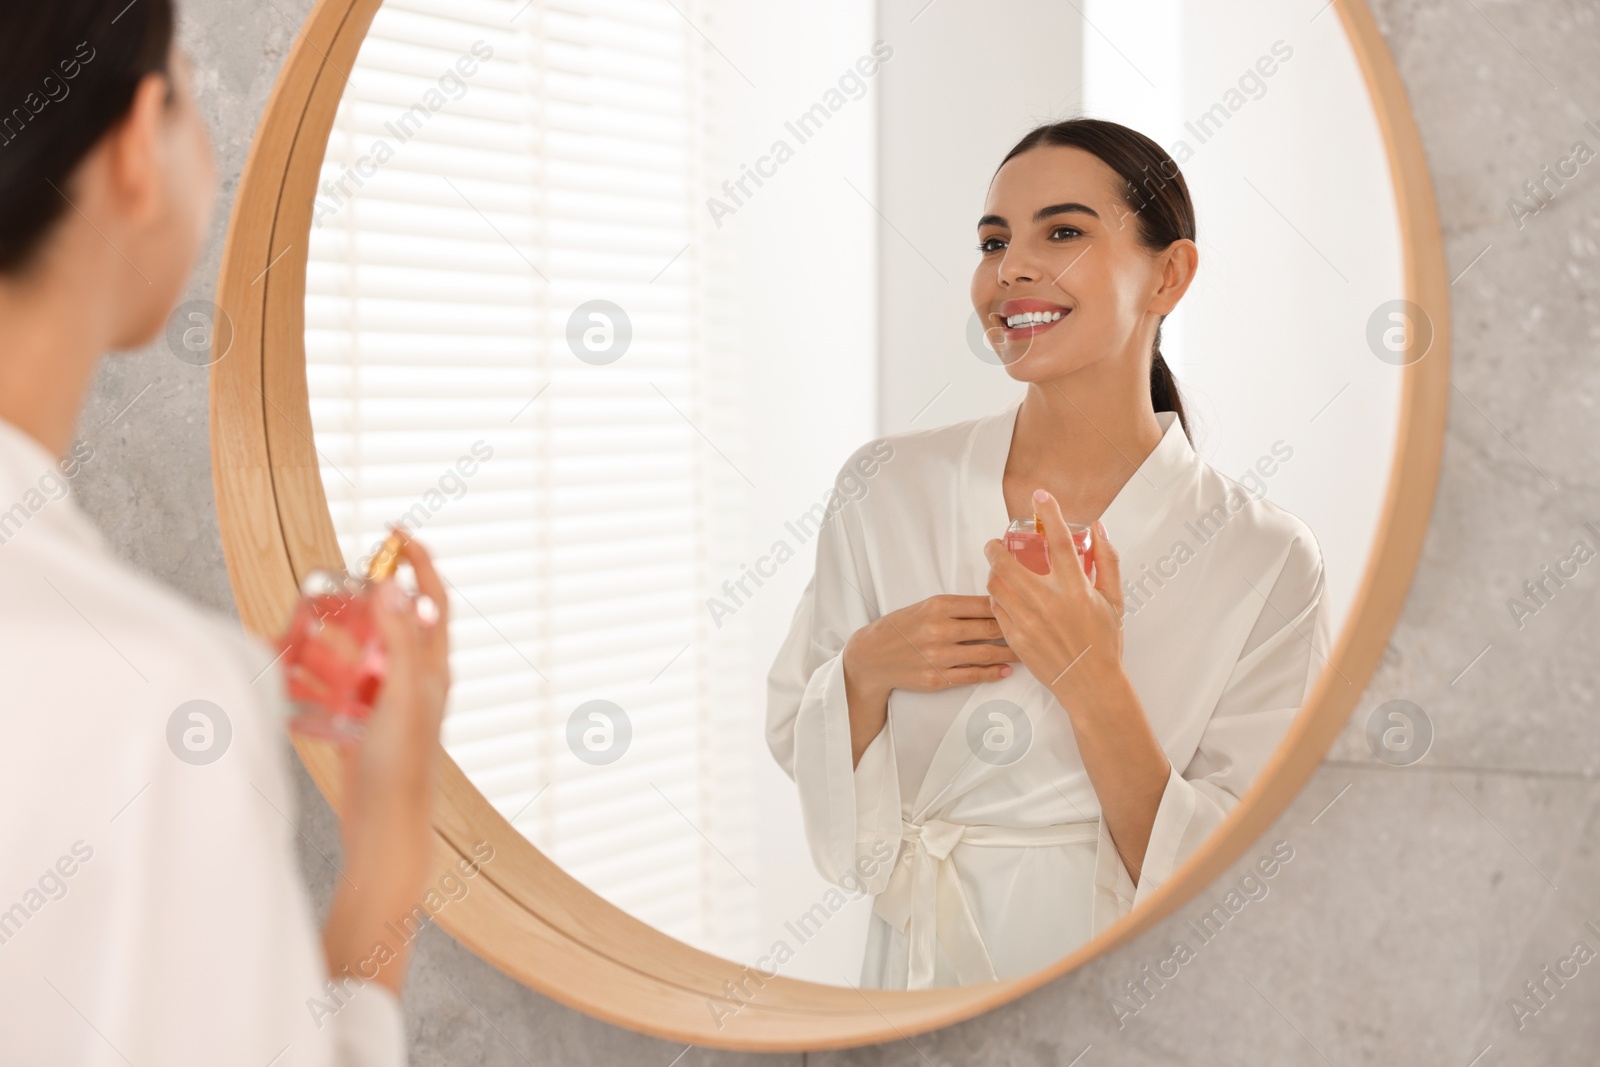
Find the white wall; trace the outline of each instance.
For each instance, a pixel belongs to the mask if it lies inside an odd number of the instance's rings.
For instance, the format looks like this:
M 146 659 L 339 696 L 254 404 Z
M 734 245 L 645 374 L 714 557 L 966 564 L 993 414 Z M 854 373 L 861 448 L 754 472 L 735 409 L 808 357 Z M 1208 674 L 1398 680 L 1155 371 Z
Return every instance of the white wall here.
M 1009 378 L 994 356 L 981 360 L 969 344 L 969 328 L 975 320 L 968 293 L 976 255 L 976 225 L 993 171 L 1004 154 L 1027 129 L 1075 111 L 1081 102 L 1082 22 L 1072 5 L 1024 0 L 973 3 L 918 0 L 880 0 L 879 34 L 893 42 L 897 51 L 881 85 L 878 208 L 888 222 L 880 236 L 880 432 L 935 426 L 990 412 L 1021 393 L 1022 387 Z
M 781 971 L 785 976 L 837 983 L 859 979 L 867 900 L 833 917 L 818 935 L 802 945 L 783 926 L 812 907 L 829 887 L 814 870 L 806 847 L 794 785 L 773 760 L 764 742 L 765 675 L 786 632 L 815 560 L 815 542 L 800 543 L 784 526 L 824 499 L 844 458 L 876 432 L 877 219 L 854 188 L 870 194 L 876 187 L 874 132 L 881 79 L 899 60 L 898 52 L 826 121 L 803 141 L 787 127 L 832 90 L 875 41 L 872 6 L 856 0 L 774 0 L 755 5 L 730 0 L 713 4 L 706 32 L 727 59 L 708 61 L 709 90 L 724 124 L 717 141 L 730 158 L 706 182 L 709 197 L 725 179 L 773 154 L 774 141 L 783 140 L 793 149 L 792 159 L 762 165 L 771 173 L 716 230 L 730 273 L 729 306 L 716 309 L 741 352 L 748 452 L 738 463 L 754 486 L 744 485 L 746 554 L 731 565 L 731 578 L 784 538 L 797 552 L 726 624 L 749 640 L 746 733 L 758 824 L 757 870 L 749 873 L 760 889 L 762 914 L 748 959 L 756 959 L 782 938 L 798 953 Z

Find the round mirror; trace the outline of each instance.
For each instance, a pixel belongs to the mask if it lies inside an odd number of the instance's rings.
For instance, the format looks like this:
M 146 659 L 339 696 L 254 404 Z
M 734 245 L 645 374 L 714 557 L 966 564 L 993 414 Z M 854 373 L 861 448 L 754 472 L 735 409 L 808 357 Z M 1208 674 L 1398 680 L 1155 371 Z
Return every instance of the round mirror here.
M 441 921 L 502 967 L 548 990 L 553 960 L 573 959 L 575 1002 L 618 1021 L 709 1043 L 798 1048 L 819 1013 L 840 1045 L 971 1014 L 1126 936 L 1241 852 L 1309 773 L 1371 676 L 1421 543 L 1442 429 L 1446 316 L 1431 198 L 1393 70 L 1361 5 L 1225 0 L 1191 3 L 785 5 L 323 0 L 302 32 L 241 189 L 220 302 L 235 322 L 234 356 L 217 364 L 219 501 L 242 612 L 260 630 L 276 627 L 298 575 L 331 562 L 359 571 L 394 521 L 429 545 L 452 592 L 452 694 L 443 739 L 452 764 L 441 842 L 497 841 L 482 900 Z M 933 990 L 984 989 L 968 999 L 866 1000 L 856 989 Z M 621 1008 L 633 985 L 663 993 L 671 1008 Z M 1063 521 L 1091 525 L 1081 568 Z

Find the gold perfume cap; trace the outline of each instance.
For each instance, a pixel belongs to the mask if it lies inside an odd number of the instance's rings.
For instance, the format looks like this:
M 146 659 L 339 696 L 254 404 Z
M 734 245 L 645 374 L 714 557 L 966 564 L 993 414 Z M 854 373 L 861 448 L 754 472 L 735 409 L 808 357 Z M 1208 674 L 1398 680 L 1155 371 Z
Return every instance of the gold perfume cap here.
M 381 581 L 392 577 L 398 568 L 405 539 L 398 529 L 392 529 L 388 536 L 370 560 L 367 570 L 367 577 L 373 581 Z

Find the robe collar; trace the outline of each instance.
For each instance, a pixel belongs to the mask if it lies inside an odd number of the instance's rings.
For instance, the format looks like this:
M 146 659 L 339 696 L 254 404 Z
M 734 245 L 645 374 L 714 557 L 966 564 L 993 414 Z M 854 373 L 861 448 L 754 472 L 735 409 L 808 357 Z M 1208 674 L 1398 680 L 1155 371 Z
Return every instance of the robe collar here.
M 948 590 L 983 595 L 990 567 L 982 549 L 988 539 L 1002 537 L 1010 519 L 1004 501 L 1002 482 L 1021 400 L 977 421 L 958 466 L 961 550 L 952 554 L 957 573 L 950 576 Z M 1174 411 L 1155 413 L 1164 435 L 1100 517 L 1124 562 L 1153 533 L 1187 480 L 1197 478 L 1201 462 L 1193 450 Z M 1008 700 L 1025 708 L 1037 704 L 1038 689 L 1045 684 L 1018 662 L 1010 675 L 975 688 L 942 737 L 912 805 L 913 819 L 918 822 L 937 815 L 974 787 L 1005 769 L 975 758 L 965 739 L 966 724 L 976 705 L 992 700 Z M 1098 804 L 1077 812 L 1080 819 L 1091 820 L 1099 816 Z
M 1100 518 L 1114 547 L 1125 557 L 1153 532 L 1184 478 L 1194 476 L 1200 463 L 1174 411 L 1154 413 L 1164 433 L 1154 449 L 1124 484 Z M 1003 477 L 1022 400 L 1018 399 L 1003 409 L 979 420 L 968 442 L 959 471 L 963 521 L 963 555 L 974 559 L 985 579 L 989 568 L 982 547 L 989 539 L 1002 537 L 1011 519 L 1003 496 Z
M 56 460 L 39 441 L 6 419 L 0 417 L 0 490 L 19 491 L 46 471 L 55 466 Z
M 100 546 L 100 534 L 79 508 L 69 480 L 63 472 L 61 462 L 41 443 L 8 420 L 0 418 L 0 535 L 0 547 L 16 539 L 47 532 L 47 540 L 63 541 L 82 549 L 92 549 Z

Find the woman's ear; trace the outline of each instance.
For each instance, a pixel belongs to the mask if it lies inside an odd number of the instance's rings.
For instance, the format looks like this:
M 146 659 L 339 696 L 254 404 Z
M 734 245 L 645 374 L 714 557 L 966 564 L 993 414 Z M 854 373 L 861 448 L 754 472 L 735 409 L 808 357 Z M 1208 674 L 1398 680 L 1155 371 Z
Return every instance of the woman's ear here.
M 109 131 L 102 146 L 105 207 L 127 223 L 136 226 L 154 221 L 163 214 L 169 185 L 165 171 L 167 160 L 165 136 L 171 90 L 170 78 L 160 73 L 151 73 L 140 79 L 128 111 L 121 121 Z
M 1163 316 L 1172 312 L 1195 277 L 1198 265 L 1198 247 L 1194 241 L 1180 238 L 1160 253 L 1157 261 L 1160 283 L 1152 298 L 1148 310 Z

